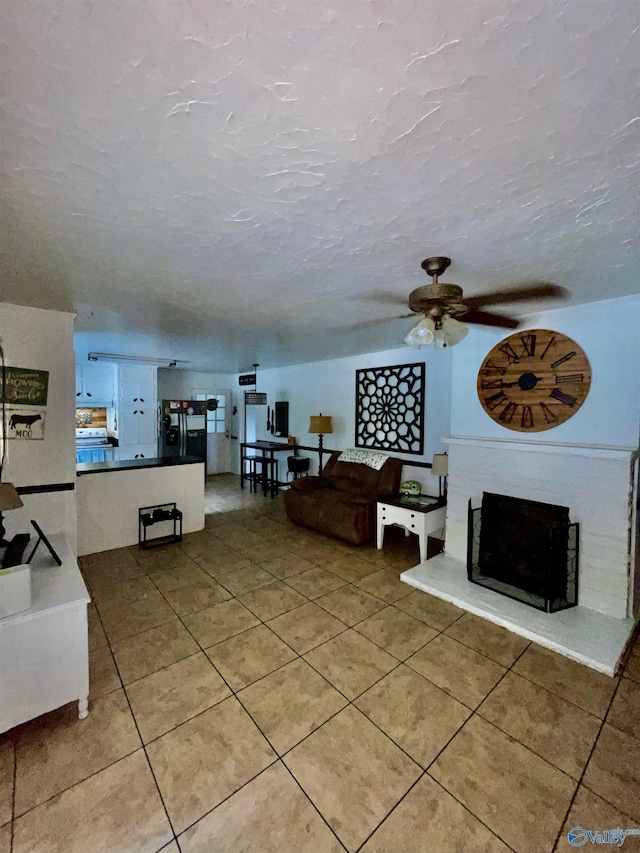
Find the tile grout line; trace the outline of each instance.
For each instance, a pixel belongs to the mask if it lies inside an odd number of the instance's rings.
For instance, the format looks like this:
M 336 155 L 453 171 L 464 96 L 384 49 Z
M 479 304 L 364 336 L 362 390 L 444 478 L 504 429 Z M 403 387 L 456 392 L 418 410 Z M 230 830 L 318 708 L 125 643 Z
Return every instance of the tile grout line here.
M 575 789 L 558 832 L 552 851 L 556 849 L 562 830 L 565 825 L 574 803 L 578 792 L 583 785 L 583 781 L 607 720 L 607 717 L 610 711 L 620 686 L 621 678 L 618 678 L 618 681 L 607 706 L 607 709 L 602 720 L 596 737 L 594 741 Z M 625 814 L 621 809 L 606 800 L 599 794 L 584 786 L 589 791 L 602 799 L 618 811 Z
M 501 676 L 487 694 L 476 707 L 475 709 L 469 709 L 471 713 L 461 726 L 452 736 L 437 754 L 425 769 L 425 775 L 427 775 L 441 787 L 472 815 L 482 823 L 495 835 L 512 850 L 510 845 L 503 839 L 464 803 L 456 797 L 454 793 L 450 791 L 429 772 L 435 763 L 453 741 L 467 725 L 472 718 L 477 715 L 481 720 L 485 721 L 477 712 L 482 705 L 491 694 L 512 670 L 519 659 L 525 654 L 531 643 L 529 642 L 521 652 L 516 657 L 512 663 Z M 526 746 L 514 738 L 515 742 L 522 746 Z M 533 750 L 529 750 L 533 754 L 540 758 Z
M 487 695 L 479 704 L 476 709 L 472 709 L 465 705 L 461 702 L 462 705 L 471 711 L 470 715 L 463 723 L 451 736 L 428 765 L 423 768 L 421 767 L 422 772 L 414 784 L 394 806 L 381 822 L 370 834 L 360 846 L 362 847 L 380 827 L 407 796 L 412 788 L 425 776 L 427 776 L 441 787 L 450 796 L 470 814 L 483 825 L 495 836 L 505 843 L 508 848 L 512 850 L 511 846 L 506 843 L 502 838 L 465 804 L 461 801 L 450 791 L 446 788 L 428 772 L 430 768 L 451 743 L 460 733 L 472 717 L 476 714 L 477 710 L 484 701 L 503 679 L 507 674 L 519 658 L 525 652 L 528 647 L 528 644 L 517 657 L 510 666 L 500 678 L 498 682 L 493 686 Z M 421 675 L 429 683 L 441 690 L 443 689 L 420 673 L 415 674 Z M 437 636 L 439 636 L 447 630 L 445 627 Z M 459 700 L 452 696 L 452 698 L 459 702 Z M 460 619 L 465 614 L 461 614 Z M 435 638 L 428 642 L 432 642 Z M 442 691 L 450 695 L 446 691 Z M 386 737 L 390 737 L 388 733 Z

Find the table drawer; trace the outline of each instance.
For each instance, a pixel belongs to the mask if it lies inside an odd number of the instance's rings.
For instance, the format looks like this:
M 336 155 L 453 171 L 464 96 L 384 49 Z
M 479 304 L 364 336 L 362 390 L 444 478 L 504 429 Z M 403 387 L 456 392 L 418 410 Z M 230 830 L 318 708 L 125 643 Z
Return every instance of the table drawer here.
M 378 515 L 379 521 L 385 524 L 400 524 L 413 530 L 417 530 L 421 529 L 423 522 L 422 518 L 423 513 L 412 511 L 408 509 L 386 504 L 378 504 Z

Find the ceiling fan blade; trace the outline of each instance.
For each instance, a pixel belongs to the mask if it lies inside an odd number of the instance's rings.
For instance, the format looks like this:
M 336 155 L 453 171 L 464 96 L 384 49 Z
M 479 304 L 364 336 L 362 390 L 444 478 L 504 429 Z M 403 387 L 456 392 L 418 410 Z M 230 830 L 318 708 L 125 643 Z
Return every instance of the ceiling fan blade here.
M 520 321 L 508 316 L 494 314 L 492 313 L 473 309 L 458 318 L 464 324 L 469 323 L 502 328 L 515 329 L 520 325 Z
M 337 334 L 347 334 L 370 329 L 388 322 L 404 318 L 422 316 L 413 312 L 412 313 L 391 317 L 367 320 L 332 329 L 333 332 Z
M 361 301 L 374 302 L 377 304 L 385 304 L 406 307 L 407 303 L 407 296 L 400 295 L 390 291 L 378 289 L 374 289 L 356 294 L 348 298 L 349 301 Z
M 492 291 L 477 296 L 465 297 L 463 302 L 471 308 L 478 308 L 487 305 L 498 305 L 508 303 L 535 301 L 540 299 L 561 298 L 565 297 L 568 292 L 565 288 L 548 282 L 540 282 L 508 290 Z

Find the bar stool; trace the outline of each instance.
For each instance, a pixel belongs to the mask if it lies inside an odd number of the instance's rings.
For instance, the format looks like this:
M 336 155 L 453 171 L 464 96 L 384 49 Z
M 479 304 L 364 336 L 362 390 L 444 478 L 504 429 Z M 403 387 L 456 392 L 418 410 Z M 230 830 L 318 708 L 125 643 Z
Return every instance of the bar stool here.
M 241 477 L 241 488 L 244 488 L 244 484 L 245 480 L 249 481 L 250 487 L 250 492 L 257 492 L 257 481 L 260 479 L 257 472 L 256 462 L 260 461 L 263 457 L 255 455 L 243 455 L 241 461 L 242 466 Z
M 265 456 L 258 456 L 254 459 L 256 475 L 256 482 L 262 482 L 262 490 L 265 497 L 268 491 L 273 499 L 278 489 L 277 468 L 277 459 Z

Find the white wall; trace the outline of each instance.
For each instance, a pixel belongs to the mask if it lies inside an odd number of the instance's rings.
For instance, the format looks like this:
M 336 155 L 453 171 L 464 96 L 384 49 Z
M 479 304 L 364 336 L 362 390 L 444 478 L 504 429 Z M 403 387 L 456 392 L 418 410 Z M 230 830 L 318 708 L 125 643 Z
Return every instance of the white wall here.
M 320 413 L 332 416 L 334 433 L 325 437 L 325 447 L 340 450 L 355 446 L 355 370 L 373 367 L 414 363 L 424 361 L 426 365 L 425 451 L 423 456 L 412 458 L 430 463 L 433 453 L 444 449 L 441 439 L 449 434 L 452 350 L 437 351 L 430 347 L 417 351 L 407 347 L 402 348 L 364 355 L 267 370 L 258 370 L 257 390 L 267 393 L 270 408 L 278 401 L 289 401 L 289 432 L 297 438 L 299 444 L 317 447 L 319 437 L 308 433 L 309 416 Z M 418 479 L 423 485 L 423 492 L 437 494 L 438 482 L 424 469 L 409 467 L 411 457 L 398 453 L 391 454 L 409 460 L 403 471 L 403 478 Z M 259 406 L 260 419 L 256 426 L 256 439 L 273 438 L 266 432 L 266 410 Z M 312 454 L 312 472 L 316 469 L 317 454 Z M 248 434 L 252 436 L 249 417 Z M 279 471 L 282 479 L 285 471 Z
M 203 388 L 213 390 L 227 390 L 232 388 L 234 377 L 230 374 L 210 372 L 193 371 L 175 368 L 159 368 L 158 373 L 158 399 L 190 399 L 193 388 Z
M 588 397 L 578 412 L 566 422 L 541 434 L 517 433 L 518 440 L 545 441 L 630 447 L 637 447 L 640 418 L 640 295 L 552 310 L 528 318 L 523 328 L 545 328 L 560 332 L 574 339 L 586 353 L 591 364 L 592 382 Z M 495 423 L 483 410 L 476 391 L 477 374 L 483 360 L 491 348 L 509 333 L 475 326 L 463 343 L 453 349 L 453 376 L 451 412 L 451 435 L 458 435 L 510 439 L 514 438 L 514 432 Z
M 50 371 L 44 440 L 8 440 L 7 457 L 2 479 L 20 486 L 30 486 L 69 483 L 75 487 L 75 359 L 73 347 L 73 329 L 74 315 L 65 313 L 0 303 L 0 330 L 7 366 L 20 367 Z M 76 532 L 76 503 L 75 490 L 23 496 L 24 508 L 6 513 L 5 518 L 8 535 L 31 530 L 29 519 L 34 518 L 47 534 L 64 533 L 71 549 L 75 554 Z

